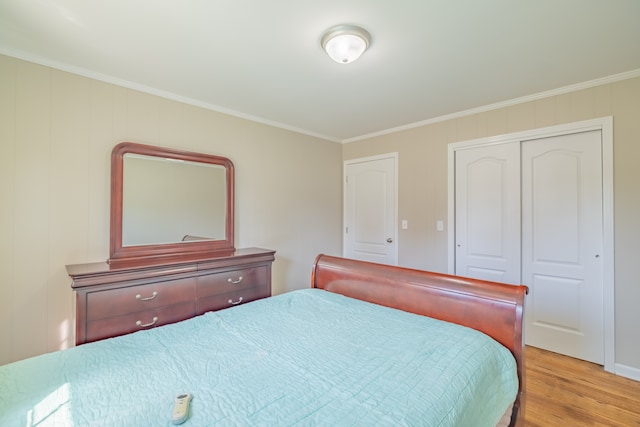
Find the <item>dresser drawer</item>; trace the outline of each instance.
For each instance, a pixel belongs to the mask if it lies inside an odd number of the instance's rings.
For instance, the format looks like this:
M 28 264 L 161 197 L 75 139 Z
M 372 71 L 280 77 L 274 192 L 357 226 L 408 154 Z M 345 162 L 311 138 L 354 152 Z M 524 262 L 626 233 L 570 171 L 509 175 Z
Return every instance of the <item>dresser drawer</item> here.
M 270 286 L 262 285 L 231 292 L 198 298 L 197 303 L 197 314 L 202 314 L 208 311 L 214 311 L 230 307 L 270 296 Z
M 113 317 L 88 322 L 87 327 L 86 338 L 88 342 L 112 337 L 155 327 L 184 320 L 193 317 L 195 313 L 195 301 L 190 301 L 185 303 L 171 305 Z
M 87 321 L 92 321 L 160 307 L 168 305 L 192 301 L 195 299 L 195 278 L 185 278 L 154 283 L 87 293 Z
M 262 266 L 235 270 L 201 276 L 197 277 L 197 293 L 199 298 L 251 288 L 258 286 L 263 286 L 268 284 L 269 276 L 267 267 Z

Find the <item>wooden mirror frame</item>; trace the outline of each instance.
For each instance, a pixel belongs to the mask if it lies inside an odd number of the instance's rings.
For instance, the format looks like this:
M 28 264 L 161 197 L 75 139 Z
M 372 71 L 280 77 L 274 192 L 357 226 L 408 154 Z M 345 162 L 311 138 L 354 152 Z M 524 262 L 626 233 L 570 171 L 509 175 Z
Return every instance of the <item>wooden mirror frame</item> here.
M 108 261 L 111 264 L 123 263 L 136 265 L 141 264 L 164 264 L 177 263 L 228 255 L 234 252 L 234 166 L 230 159 L 223 157 L 166 148 L 127 142 L 121 142 L 113 148 L 111 158 L 111 196 L 110 219 L 110 257 Z M 123 164 L 125 154 L 136 154 L 224 166 L 226 173 L 226 209 L 225 240 L 192 241 L 187 243 L 150 244 L 134 246 L 123 246 Z

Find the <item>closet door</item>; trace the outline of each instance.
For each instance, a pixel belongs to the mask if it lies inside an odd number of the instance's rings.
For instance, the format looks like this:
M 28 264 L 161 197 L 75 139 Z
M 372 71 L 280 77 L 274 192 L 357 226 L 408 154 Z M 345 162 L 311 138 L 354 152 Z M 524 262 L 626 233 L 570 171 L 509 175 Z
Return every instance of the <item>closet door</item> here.
M 522 142 L 522 281 L 531 288 L 525 311 L 526 339 L 527 344 L 601 364 L 604 360 L 602 249 L 603 245 L 601 131 L 596 130 Z
M 603 239 L 602 143 L 600 130 L 499 144 L 476 146 L 455 150 L 455 274 L 482 279 L 510 283 L 522 283 L 530 287 L 525 310 L 525 340 L 527 344 L 600 364 L 604 363 L 604 287 L 602 261 Z
M 457 150 L 455 156 L 455 267 L 457 275 L 508 283 L 520 283 L 520 166 L 519 141 Z

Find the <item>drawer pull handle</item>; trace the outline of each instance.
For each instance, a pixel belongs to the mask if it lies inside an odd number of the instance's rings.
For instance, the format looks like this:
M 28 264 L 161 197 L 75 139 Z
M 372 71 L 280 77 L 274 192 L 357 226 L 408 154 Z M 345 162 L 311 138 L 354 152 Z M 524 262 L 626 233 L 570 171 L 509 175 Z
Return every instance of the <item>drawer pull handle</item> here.
M 243 300 L 243 297 L 238 297 L 240 298 L 236 301 L 235 302 L 230 299 L 228 301 L 229 304 L 234 305 L 240 304 Z
M 149 297 L 144 297 L 144 298 L 139 294 L 136 295 L 136 299 L 140 301 L 148 301 L 154 299 L 158 294 L 158 292 L 157 291 L 153 291 L 152 295 Z
M 136 323 L 137 326 L 143 328 L 153 326 L 158 321 L 158 317 L 154 316 L 152 320 L 152 322 L 146 324 L 142 324 L 142 321 L 138 320 Z
M 235 280 L 235 282 L 232 278 L 228 278 L 228 282 L 234 284 L 240 283 L 243 279 L 243 276 L 239 276 L 238 280 Z

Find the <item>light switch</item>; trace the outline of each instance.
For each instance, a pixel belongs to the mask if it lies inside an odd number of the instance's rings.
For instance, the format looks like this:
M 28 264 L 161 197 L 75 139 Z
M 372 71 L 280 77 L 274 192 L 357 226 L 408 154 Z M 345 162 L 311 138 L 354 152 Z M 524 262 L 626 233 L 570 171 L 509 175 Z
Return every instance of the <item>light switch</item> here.
M 408 220 L 402 220 L 402 229 L 408 229 Z
M 437 232 L 438 231 L 442 231 L 444 230 L 443 221 L 441 220 L 437 220 L 436 225 Z

